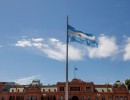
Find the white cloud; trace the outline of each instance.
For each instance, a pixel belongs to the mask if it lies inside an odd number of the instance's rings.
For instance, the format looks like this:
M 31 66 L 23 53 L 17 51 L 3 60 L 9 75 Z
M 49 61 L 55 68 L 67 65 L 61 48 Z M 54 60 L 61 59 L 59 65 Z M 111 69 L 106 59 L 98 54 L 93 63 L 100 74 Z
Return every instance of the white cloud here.
M 24 47 L 28 46 L 31 47 L 32 46 L 31 41 L 23 39 L 24 40 L 18 41 L 15 45 L 15 46 Z
M 33 80 L 38 79 L 39 79 L 40 75 L 32 75 L 34 76 L 24 77 L 14 80 L 15 83 L 22 85 L 29 85 Z
M 61 42 L 57 39 L 53 38 L 49 38 L 47 42 L 47 44 L 41 42 L 44 42 L 42 41 L 37 42 L 39 41 L 35 42 L 35 41 L 24 40 L 26 39 L 18 41 L 15 45 L 15 46 L 22 47 L 34 47 L 41 51 L 42 53 L 48 57 L 56 60 L 63 61 L 66 59 L 66 44 Z M 79 49 L 73 46 L 69 45 L 69 59 L 72 60 L 80 60 L 82 59 L 84 55 L 82 51 L 82 50 Z
M 26 38 L 28 36 L 21 36 L 22 38 Z
M 54 38 L 49 38 L 49 40 L 52 44 L 53 43 L 59 42 L 59 40 Z
M 41 42 L 45 40 L 42 38 L 32 38 L 32 41 L 37 42 Z
M 83 56 L 87 56 L 91 58 L 108 58 L 108 57 L 113 59 L 114 58 L 119 58 L 117 57 L 121 54 L 122 56 L 123 52 L 121 51 L 124 51 L 123 59 L 124 61 L 129 60 L 130 60 L 130 38 L 125 37 L 127 38 L 126 44 L 125 42 L 125 48 L 119 48 L 123 46 L 120 45 L 119 47 L 116 43 L 116 38 L 112 36 L 106 36 L 103 34 L 101 34 L 98 38 L 98 48 L 94 48 L 86 46 L 84 47 L 80 45 L 80 47 L 75 46 L 71 45 L 67 46 L 69 47 L 69 60 L 81 60 L 85 57 Z M 43 55 L 52 59 L 58 60 L 61 61 L 65 61 L 66 59 L 66 44 L 55 38 L 50 38 L 47 40 L 45 42 L 43 38 L 33 38 L 33 40 L 31 39 L 23 39 L 16 42 L 15 46 L 26 48 L 24 47 L 29 47 L 31 50 L 32 46 L 34 48 L 36 48 L 36 52 L 42 52 Z
M 99 41 L 98 46 L 99 44 L 98 48 L 90 48 L 92 47 L 87 48 L 88 52 L 88 56 L 91 58 L 102 58 L 111 57 L 115 56 L 118 52 L 118 47 L 116 43 L 116 39 L 114 37 L 110 37 L 103 35 L 102 34 L 99 38 Z
M 44 53 L 50 58 L 58 60 L 63 61 L 66 59 L 66 44 L 65 44 L 54 38 L 50 38 L 49 41 L 49 47 L 48 48 L 44 48 L 42 49 L 43 53 Z M 79 49 L 73 46 L 69 45 L 68 49 L 69 47 L 69 59 L 72 60 L 81 60 L 82 59 L 84 55 L 82 51 Z
M 32 43 L 32 46 L 40 48 L 42 47 L 42 43 Z
M 125 61 L 128 60 L 130 60 L 130 37 L 128 37 L 126 41 L 126 45 L 125 45 L 123 58 Z

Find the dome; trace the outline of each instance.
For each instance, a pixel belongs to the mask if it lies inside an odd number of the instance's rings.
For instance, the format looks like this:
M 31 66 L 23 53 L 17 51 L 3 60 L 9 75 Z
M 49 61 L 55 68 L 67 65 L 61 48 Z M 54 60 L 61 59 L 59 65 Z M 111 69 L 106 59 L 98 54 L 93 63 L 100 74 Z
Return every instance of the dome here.
M 121 88 L 119 87 L 123 88 L 126 88 L 126 86 L 123 82 L 117 81 L 113 84 L 114 89 L 115 88 Z

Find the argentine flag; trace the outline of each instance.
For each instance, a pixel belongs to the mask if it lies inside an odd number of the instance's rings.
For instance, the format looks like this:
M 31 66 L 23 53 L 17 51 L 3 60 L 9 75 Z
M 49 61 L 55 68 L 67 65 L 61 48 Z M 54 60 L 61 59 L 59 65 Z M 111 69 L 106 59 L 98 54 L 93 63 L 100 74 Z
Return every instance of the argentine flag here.
M 96 41 L 95 40 L 95 36 L 92 34 L 85 33 L 81 31 L 77 30 L 71 26 L 69 24 L 68 26 L 68 33 L 69 41 L 72 42 L 78 42 L 82 44 L 86 44 L 86 45 L 94 47 L 98 47 L 98 45 Z

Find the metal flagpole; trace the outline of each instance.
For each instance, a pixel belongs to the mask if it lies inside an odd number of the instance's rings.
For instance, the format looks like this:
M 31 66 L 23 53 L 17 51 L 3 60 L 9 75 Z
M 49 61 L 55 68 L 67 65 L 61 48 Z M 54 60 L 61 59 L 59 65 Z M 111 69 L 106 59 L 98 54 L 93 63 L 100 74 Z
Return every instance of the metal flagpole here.
M 65 96 L 65 100 L 68 100 L 68 15 L 67 17 L 67 31 L 66 44 L 66 87 Z
M 74 78 L 76 78 L 76 66 L 75 68 L 76 64 L 74 67 Z

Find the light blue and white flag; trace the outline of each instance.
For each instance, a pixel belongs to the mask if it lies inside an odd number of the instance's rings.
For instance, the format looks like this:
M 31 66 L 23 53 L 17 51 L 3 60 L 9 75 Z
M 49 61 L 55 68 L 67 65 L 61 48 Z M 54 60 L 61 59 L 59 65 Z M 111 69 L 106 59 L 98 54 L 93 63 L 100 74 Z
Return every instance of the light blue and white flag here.
M 85 33 L 81 31 L 77 30 L 71 26 L 69 24 L 68 27 L 68 31 L 69 41 L 72 42 L 77 42 L 88 45 L 88 46 L 97 47 L 98 47 L 98 45 L 96 41 L 95 40 L 95 36 L 92 34 Z

